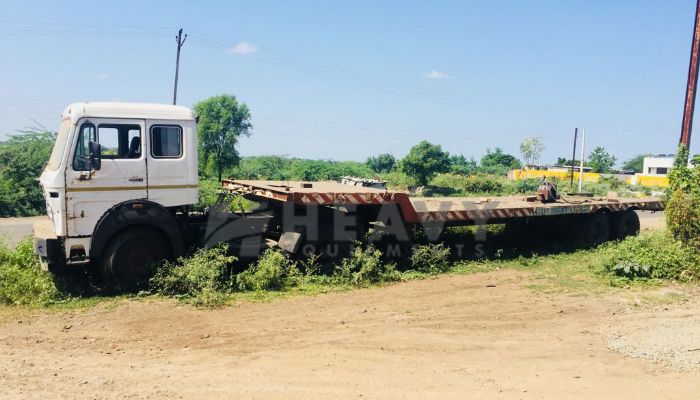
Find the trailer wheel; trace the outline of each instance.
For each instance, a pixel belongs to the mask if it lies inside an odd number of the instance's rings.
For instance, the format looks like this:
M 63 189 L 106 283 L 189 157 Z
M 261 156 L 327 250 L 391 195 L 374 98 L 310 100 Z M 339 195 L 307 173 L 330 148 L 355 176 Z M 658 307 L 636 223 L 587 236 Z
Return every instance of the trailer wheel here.
M 109 243 L 100 261 L 100 271 L 103 282 L 108 288 L 132 292 L 145 288 L 152 273 L 153 264 L 159 261 L 170 258 L 172 254 L 171 248 L 165 237 L 156 229 L 145 227 L 138 227 L 128 229 L 117 234 Z
M 640 221 L 637 213 L 633 210 L 628 210 L 624 212 L 613 214 L 611 220 L 612 235 L 613 239 L 622 240 L 629 236 L 635 236 L 639 234 L 640 228 Z
M 600 212 L 590 215 L 580 216 L 581 220 L 579 226 L 577 227 L 578 233 L 578 238 L 581 245 L 588 247 L 592 247 L 600 245 L 610 239 L 611 233 L 610 219 L 607 214 Z

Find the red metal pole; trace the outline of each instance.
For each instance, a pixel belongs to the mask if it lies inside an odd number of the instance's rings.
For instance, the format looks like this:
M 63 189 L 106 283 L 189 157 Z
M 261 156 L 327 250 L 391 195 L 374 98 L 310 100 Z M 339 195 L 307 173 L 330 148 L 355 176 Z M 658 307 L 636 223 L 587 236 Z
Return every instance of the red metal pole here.
M 691 50 L 691 54 L 689 67 L 684 110 L 680 143 L 688 147 L 690 146 L 695 101 L 697 89 L 698 73 L 698 59 L 700 51 L 700 0 L 698 0 L 696 6 L 694 32 Z

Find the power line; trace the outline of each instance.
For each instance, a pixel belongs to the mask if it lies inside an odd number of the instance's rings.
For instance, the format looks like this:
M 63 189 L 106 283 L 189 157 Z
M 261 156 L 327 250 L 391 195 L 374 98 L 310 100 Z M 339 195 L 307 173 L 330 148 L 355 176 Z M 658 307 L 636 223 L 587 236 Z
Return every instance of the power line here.
M 454 107 L 468 107 L 473 110 L 498 114 L 506 114 L 525 119 L 547 120 L 562 123 L 571 123 L 574 118 L 521 105 L 509 105 L 501 103 L 496 106 L 483 101 L 452 94 L 443 91 L 410 85 L 341 68 L 317 63 L 281 53 L 266 50 L 247 53 L 245 56 L 256 61 L 312 75 L 317 78 L 328 79 L 371 89 L 397 96 L 431 102 Z M 69 24 L 57 22 L 34 22 L 0 21 L 0 32 L 30 35 L 56 35 L 101 36 L 133 34 L 163 35 L 171 27 L 157 26 L 96 24 Z M 227 50 L 231 49 L 229 42 L 204 33 L 190 30 L 191 39 L 200 45 L 211 48 Z M 26 29 L 27 25 L 40 26 L 69 27 L 74 29 L 46 29 L 39 31 L 35 29 Z M 98 29 L 86 30 L 74 30 L 77 26 Z M 178 64 L 176 60 L 176 75 L 178 75 Z M 173 94 L 176 101 L 176 87 Z M 178 51 L 182 44 L 178 44 Z
M 570 123 L 572 118 L 561 115 L 557 117 L 552 113 L 544 113 L 535 111 L 523 112 L 508 110 L 491 105 L 485 102 L 452 95 L 448 93 L 436 90 L 412 86 L 343 69 L 307 61 L 294 57 L 274 52 L 257 50 L 243 55 L 254 60 L 313 75 L 319 77 L 367 87 L 394 95 L 452 106 L 466 106 L 486 112 L 510 115 L 523 118 L 544 119 L 565 123 Z M 212 48 L 226 50 L 231 50 L 231 45 L 219 39 L 194 31 L 190 31 L 193 40 L 199 44 Z M 526 109 L 529 107 L 513 106 L 519 109 Z

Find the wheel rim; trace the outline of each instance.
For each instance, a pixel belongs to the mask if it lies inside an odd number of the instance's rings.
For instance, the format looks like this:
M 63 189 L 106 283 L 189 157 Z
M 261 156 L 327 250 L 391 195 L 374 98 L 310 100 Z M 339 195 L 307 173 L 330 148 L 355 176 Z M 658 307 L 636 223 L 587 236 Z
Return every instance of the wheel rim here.
M 122 278 L 126 281 L 140 282 L 149 275 L 151 266 L 158 258 L 158 257 L 153 250 L 147 247 L 138 247 L 129 251 L 125 256 L 123 266 L 119 272 Z

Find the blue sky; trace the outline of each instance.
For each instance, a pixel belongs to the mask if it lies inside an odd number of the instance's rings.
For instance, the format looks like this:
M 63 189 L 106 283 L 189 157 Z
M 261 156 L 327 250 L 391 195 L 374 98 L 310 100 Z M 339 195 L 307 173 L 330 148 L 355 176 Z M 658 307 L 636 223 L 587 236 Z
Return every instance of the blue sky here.
M 672 153 L 679 136 L 695 5 L 693 0 L 657 1 L 366 1 L 340 2 L 308 1 L 99 1 L 24 1 L 0 2 L 0 137 L 36 123 L 57 128 L 60 111 L 70 102 L 115 100 L 171 103 L 176 31 L 181 26 L 189 36 L 182 51 L 178 104 L 189 106 L 213 94 L 230 93 L 249 105 L 253 116 L 253 135 L 240 141 L 242 155 L 275 154 L 312 158 L 364 160 L 368 156 L 388 151 L 398 157 L 423 138 L 441 144 L 448 151 L 478 158 L 489 148 L 499 146 L 518 156 L 519 143 L 527 136 L 542 136 L 547 149 L 542 162 L 554 162 L 558 156 L 570 157 L 573 128 L 586 127 L 588 149 L 602 145 L 623 161 L 639 153 Z M 700 151 L 700 121 L 691 150 Z

